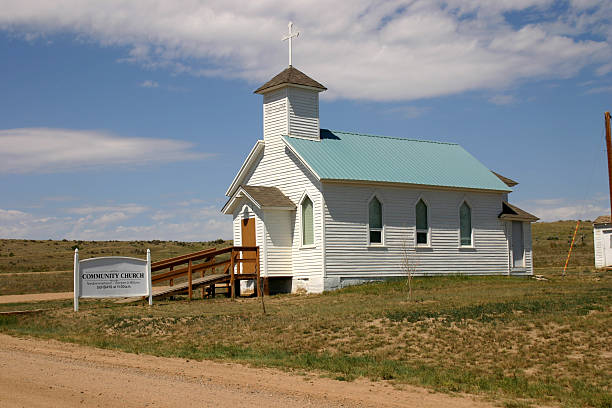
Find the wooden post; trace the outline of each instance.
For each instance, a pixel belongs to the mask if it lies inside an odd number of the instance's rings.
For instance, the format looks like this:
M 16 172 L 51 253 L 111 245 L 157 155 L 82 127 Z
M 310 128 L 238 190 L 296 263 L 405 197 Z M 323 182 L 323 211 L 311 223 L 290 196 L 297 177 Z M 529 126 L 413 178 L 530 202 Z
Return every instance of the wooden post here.
M 576 224 L 575 230 L 573 235 L 568 254 L 565 265 L 563 269 L 562 276 L 565 277 L 566 271 L 570 258 L 574 244 L 577 232 L 579 227 L 580 221 L 579 219 Z
M 235 252 L 233 248 L 231 252 L 230 274 L 230 285 L 231 299 L 234 300 L 235 298 L 235 285 L 234 278 L 235 256 Z
M 174 280 L 175 279 L 170 279 L 169 282 L 169 286 L 173 286 Z M 169 271 L 172 272 L 174 268 L 173 266 L 170 266 Z
M 257 277 L 257 290 L 258 296 L 260 296 L 262 307 L 263 312 L 264 316 L 266 314 L 266 310 L 264 300 L 264 292 L 262 286 L 260 268 L 260 256 L 259 247 L 257 247 L 256 252 L 256 261 L 255 265 Z
M 606 141 L 607 150 L 608 166 L 609 182 L 610 204 L 611 208 L 610 211 L 611 221 L 612 223 L 612 140 L 610 124 L 610 112 L 605 112 Z
M 256 252 L 255 261 L 257 290 L 257 295 L 260 296 L 262 295 L 261 287 L 260 285 L 261 281 L 260 270 L 260 266 L 259 261 L 260 263 L 260 258 L 259 247 L 257 247 Z
M 203 300 L 205 297 L 205 292 L 206 290 L 205 285 L 202 285 L 201 290 L 201 296 Z M 205 273 L 205 269 L 201 269 L 200 277 L 203 278 Z M 214 258 L 213 259 L 214 261 Z
M 192 299 L 192 261 L 190 258 L 188 265 L 188 298 L 190 302 Z

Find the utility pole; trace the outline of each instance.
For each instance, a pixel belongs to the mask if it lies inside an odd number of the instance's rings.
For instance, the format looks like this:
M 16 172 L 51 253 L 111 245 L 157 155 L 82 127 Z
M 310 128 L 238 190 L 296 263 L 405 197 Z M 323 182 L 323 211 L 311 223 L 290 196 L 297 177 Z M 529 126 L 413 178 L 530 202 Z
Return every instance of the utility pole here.
M 610 124 L 610 112 L 605 112 L 606 141 L 608 164 L 609 186 L 610 200 L 610 218 L 611 216 L 610 222 L 612 222 L 612 138 Z

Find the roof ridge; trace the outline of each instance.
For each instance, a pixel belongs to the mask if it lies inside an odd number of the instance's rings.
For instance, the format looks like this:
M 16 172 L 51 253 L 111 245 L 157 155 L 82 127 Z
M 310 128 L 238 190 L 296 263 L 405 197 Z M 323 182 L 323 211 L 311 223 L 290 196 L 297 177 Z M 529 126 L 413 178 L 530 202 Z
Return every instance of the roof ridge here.
M 362 133 L 342 131 L 338 130 L 326 129 L 320 129 L 322 130 L 326 130 L 332 133 L 337 133 L 353 135 L 358 136 L 369 137 L 373 137 L 387 139 L 392 139 L 397 140 L 418 142 L 427 143 L 447 145 L 458 146 L 460 145 L 458 143 L 448 142 L 433 141 L 429 140 L 416 139 L 397 137 L 378 135 L 366 134 Z

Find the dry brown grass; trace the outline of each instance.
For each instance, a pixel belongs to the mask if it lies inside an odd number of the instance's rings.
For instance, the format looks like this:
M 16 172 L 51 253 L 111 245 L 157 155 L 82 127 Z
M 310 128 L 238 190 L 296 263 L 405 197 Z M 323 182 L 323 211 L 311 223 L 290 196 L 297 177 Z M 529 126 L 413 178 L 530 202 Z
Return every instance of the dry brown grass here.
M 284 295 L 267 298 L 268 315 L 263 315 L 257 299 L 240 299 L 234 302 L 226 299 L 157 302 L 152 308 L 140 305 L 120 305 L 99 301 L 84 301 L 78 314 L 71 311 L 69 302 L 54 304 L 65 307 L 41 315 L 13 318 L 0 324 L 0 330 L 15 334 L 27 334 L 129 351 L 199 359 L 227 359 L 261 365 L 311 370 L 340 379 L 352 379 L 360 376 L 431 387 L 437 390 L 482 393 L 513 406 L 526 406 L 530 403 L 605 407 L 611 403 L 612 361 L 609 351 L 612 347 L 612 275 L 590 271 L 563 278 L 548 273 L 549 281 L 502 277 L 474 277 L 414 278 L 414 301 L 406 302 L 406 285 L 400 281 L 364 285 L 321 295 Z
M 563 268 L 565 262 L 576 225 L 576 221 L 568 221 L 546 222 L 540 222 L 532 224 L 532 235 L 533 241 L 534 263 L 534 267 L 554 267 Z M 570 267 L 579 267 L 583 266 L 594 267 L 593 223 L 589 221 L 580 222 L 575 244 L 569 264 Z

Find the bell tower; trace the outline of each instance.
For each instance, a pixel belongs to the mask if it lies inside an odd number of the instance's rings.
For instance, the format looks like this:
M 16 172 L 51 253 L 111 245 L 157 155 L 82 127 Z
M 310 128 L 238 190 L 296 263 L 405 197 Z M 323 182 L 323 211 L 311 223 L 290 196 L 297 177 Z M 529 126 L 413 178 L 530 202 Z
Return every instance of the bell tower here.
M 292 23 L 289 22 L 289 34 L 282 40 L 289 40 L 289 67 L 284 70 L 253 92 L 263 95 L 263 113 L 264 141 L 267 142 L 278 136 L 288 136 L 320 141 L 319 104 L 319 93 L 326 90 L 327 88 L 292 66 L 292 39 L 300 34 L 292 32 Z

